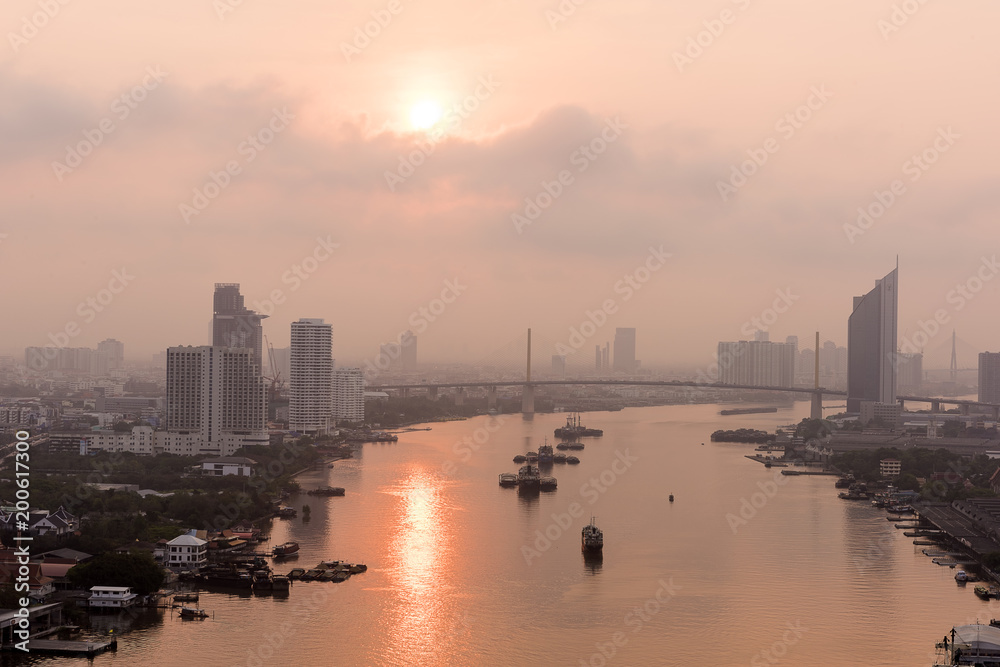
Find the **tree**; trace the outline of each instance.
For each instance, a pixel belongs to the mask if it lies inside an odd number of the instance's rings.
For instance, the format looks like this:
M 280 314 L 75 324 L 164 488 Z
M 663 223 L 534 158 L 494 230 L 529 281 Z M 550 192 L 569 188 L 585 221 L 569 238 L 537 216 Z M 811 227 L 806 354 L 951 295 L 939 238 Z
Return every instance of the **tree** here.
M 77 588 L 88 589 L 94 586 L 127 586 L 139 595 L 146 595 L 159 589 L 165 579 L 162 567 L 155 562 L 151 554 L 147 552 L 134 551 L 128 554 L 105 553 L 84 564 L 76 565 L 67 572 L 67 579 Z

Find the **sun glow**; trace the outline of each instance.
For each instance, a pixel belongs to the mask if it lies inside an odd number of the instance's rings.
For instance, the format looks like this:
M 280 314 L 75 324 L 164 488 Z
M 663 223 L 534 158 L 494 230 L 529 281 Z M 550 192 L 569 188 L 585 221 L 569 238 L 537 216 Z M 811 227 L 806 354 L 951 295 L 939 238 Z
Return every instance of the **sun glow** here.
M 434 126 L 442 117 L 443 113 L 442 108 L 435 102 L 426 100 L 419 103 L 412 108 L 410 114 L 410 120 L 414 129 L 421 130 L 425 130 Z

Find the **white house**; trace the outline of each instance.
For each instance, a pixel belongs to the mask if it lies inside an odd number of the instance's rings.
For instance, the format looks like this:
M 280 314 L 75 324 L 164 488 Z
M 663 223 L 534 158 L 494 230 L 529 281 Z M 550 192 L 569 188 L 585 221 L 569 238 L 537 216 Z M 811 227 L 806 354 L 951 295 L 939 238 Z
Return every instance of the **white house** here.
M 252 473 L 252 466 L 256 464 L 254 460 L 244 457 L 218 457 L 201 461 L 202 467 L 202 474 L 215 476 L 234 475 L 249 477 Z
M 176 570 L 196 570 L 205 565 L 207 561 L 207 541 L 191 535 L 186 534 L 177 537 L 167 543 L 167 567 Z
M 89 606 L 92 608 L 109 608 L 114 609 L 130 607 L 138 602 L 138 596 L 132 592 L 130 587 L 100 586 L 95 586 L 90 589 L 91 593 L 89 600 Z

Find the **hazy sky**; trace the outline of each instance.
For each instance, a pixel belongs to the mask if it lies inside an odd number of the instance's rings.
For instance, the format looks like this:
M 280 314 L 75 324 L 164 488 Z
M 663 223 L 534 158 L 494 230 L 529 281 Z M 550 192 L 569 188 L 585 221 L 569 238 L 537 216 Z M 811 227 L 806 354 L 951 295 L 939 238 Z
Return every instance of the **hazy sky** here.
M 570 342 L 570 329 L 610 302 L 614 314 L 581 347 L 585 359 L 620 326 L 636 326 L 642 361 L 708 362 L 718 340 L 734 340 L 784 292 L 793 296 L 771 327 L 772 341 L 794 333 L 807 347 L 815 331 L 844 345 L 852 300 L 900 261 L 899 333 L 910 338 L 936 313 L 944 323 L 926 345 L 925 369 L 947 365 L 952 327 L 964 342 L 960 365 L 975 366 L 974 350 L 999 350 L 997 253 L 998 176 L 997 3 L 870 0 L 816 3 L 793 0 L 684 1 L 622 0 L 391 0 L 346 2 L 235 0 L 141 3 L 128 0 L 5 0 L 0 13 L 5 42 L 0 49 L 0 272 L 3 278 L 0 350 L 19 355 L 70 325 L 73 347 L 116 336 L 133 359 L 177 344 L 205 344 L 214 282 L 240 282 L 249 305 L 282 291 L 264 331 L 276 346 L 287 345 L 291 320 L 320 316 L 333 323 L 336 357 L 361 359 L 409 327 L 418 331 L 421 359 L 479 359 L 533 327 L 542 337 Z M 858 207 L 886 212 L 857 228 Z M 432 323 L 419 308 L 438 310 Z

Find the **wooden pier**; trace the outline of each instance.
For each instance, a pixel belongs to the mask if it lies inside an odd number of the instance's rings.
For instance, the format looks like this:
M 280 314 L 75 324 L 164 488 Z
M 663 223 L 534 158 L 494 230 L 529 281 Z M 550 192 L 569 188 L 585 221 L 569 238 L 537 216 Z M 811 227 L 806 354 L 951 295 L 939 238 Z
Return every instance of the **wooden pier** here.
M 57 655 L 88 656 L 93 656 L 109 650 L 117 650 L 117 640 L 105 641 L 73 641 L 53 640 L 33 639 L 28 641 L 29 653 L 45 653 Z

